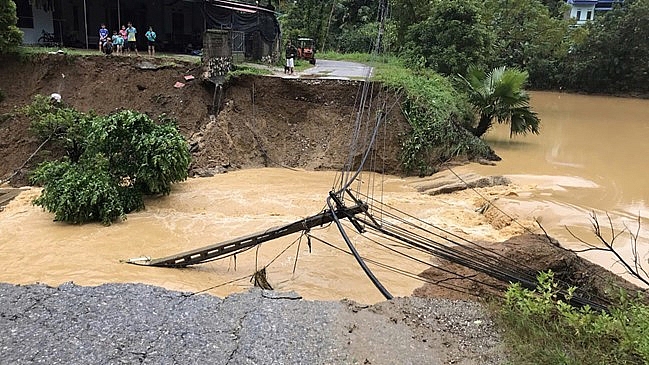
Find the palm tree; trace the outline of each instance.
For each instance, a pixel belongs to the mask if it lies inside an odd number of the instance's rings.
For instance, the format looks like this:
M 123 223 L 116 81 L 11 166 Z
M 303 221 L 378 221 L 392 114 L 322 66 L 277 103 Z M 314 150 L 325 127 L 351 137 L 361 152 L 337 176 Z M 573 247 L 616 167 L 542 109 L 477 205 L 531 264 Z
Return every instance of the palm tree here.
M 470 130 L 475 136 L 480 137 L 492 126 L 494 119 L 499 123 L 509 123 L 511 127 L 510 132 L 510 137 L 515 134 L 524 134 L 531 132 L 538 135 L 540 120 L 536 113 L 530 109 L 529 96 L 523 88 L 528 78 L 528 73 L 514 68 L 508 69 L 504 66 L 493 69 L 489 74 L 474 67 L 470 67 L 466 78 L 459 76 L 464 81 L 469 99 L 479 117 L 478 125 Z

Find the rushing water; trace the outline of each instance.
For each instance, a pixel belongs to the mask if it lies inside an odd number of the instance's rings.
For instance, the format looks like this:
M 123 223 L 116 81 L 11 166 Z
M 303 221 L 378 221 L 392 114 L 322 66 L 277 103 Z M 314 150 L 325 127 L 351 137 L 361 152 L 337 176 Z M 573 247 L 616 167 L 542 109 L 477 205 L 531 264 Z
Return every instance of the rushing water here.
M 640 244 L 645 267 L 649 267 L 646 254 L 649 244 L 649 166 L 646 161 L 649 154 L 649 100 L 541 92 L 533 92 L 531 102 L 534 110 L 538 112 L 542 122 L 540 135 L 532 135 L 509 138 L 508 125 L 497 126 L 484 137 L 503 159 L 496 167 L 471 165 L 469 169 L 484 174 L 505 174 L 522 188 L 518 197 L 507 197 L 496 203 L 507 211 L 522 217 L 537 217 L 551 234 L 568 246 L 579 248 L 579 242 L 568 231 L 566 227 L 588 242 L 595 242 L 590 225 L 589 214 L 594 211 L 605 228 L 604 233 L 610 238 L 607 212 L 616 230 L 628 228 L 635 232 L 640 217 Z M 612 260 L 608 254 L 592 253 L 585 255 L 604 265 L 609 267 Z M 622 251 L 630 256 L 630 238 L 625 233 L 616 241 Z
M 52 215 L 29 203 L 40 193 L 36 188 L 22 193 L 0 215 L 0 281 L 24 284 L 38 282 L 54 285 L 69 281 L 84 285 L 97 285 L 107 282 L 139 282 L 194 292 L 209 289 L 210 294 L 223 295 L 250 287 L 249 277 L 256 269 L 270 262 L 300 236 L 292 236 L 262 245 L 258 253 L 252 250 L 237 256 L 237 260 L 227 259 L 184 269 L 151 268 L 124 264 L 120 260 L 142 256 L 161 257 L 200 247 L 300 219 L 320 212 L 336 175 L 332 172 L 294 171 L 283 169 L 257 169 L 232 172 L 210 178 L 192 179 L 175 186 L 170 196 L 149 200 L 145 211 L 129 214 L 127 221 L 106 227 L 96 224 L 76 226 L 52 222 Z M 513 180 L 513 186 L 482 189 L 483 195 L 495 200 L 494 204 L 529 227 L 536 217 L 549 232 L 566 244 L 577 248 L 577 241 L 563 228 L 568 225 L 576 234 L 595 242 L 589 232 L 588 211 L 610 212 L 614 227 L 637 228 L 637 216 L 641 216 L 640 242 L 644 253 L 649 245 L 649 189 L 645 188 L 649 175 L 645 159 L 649 152 L 649 101 L 534 92 L 531 103 L 542 119 L 542 135 L 509 138 L 506 126 L 496 128 L 485 137 L 503 159 L 497 166 L 471 165 L 457 168 L 458 172 L 470 170 L 485 174 L 505 174 Z M 298 248 L 295 244 L 268 267 L 268 279 L 279 290 L 295 290 L 309 299 L 336 299 L 344 297 L 367 303 L 383 299 L 352 258 L 313 240 L 311 253 L 303 239 L 295 273 L 293 269 Z M 373 181 L 384 184 L 382 201 L 473 240 L 500 241 L 524 230 L 515 224 L 496 230 L 484 216 L 474 210 L 482 204 L 480 197 L 471 190 L 435 197 L 421 194 L 414 189 L 420 179 L 378 175 Z M 409 262 L 352 234 L 360 252 L 365 256 L 418 273 L 427 266 Z M 395 295 L 409 295 L 421 282 L 373 267 L 380 280 Z M 313 230 L 313 234 L 340 247 L 344 245 L 335 227 Z M 590 254 L 590 258 L 609 266 L 612 260 L 609 256 Z M 621 236 L 620 247 L 624 253 L 630 253 L 627 236 Z
M 0 215 L 0 281 L 18 283 L 43 282 L 54 286 L 70 280 L 82 285 L 96 285 L 107 282 L 139 282 L 194 292 L 214 287 L 209 293 L 220 295 L 242 290 L 250 286 L 249 276 L 255 271 L 255 251 L 251 250 L 237 256 L 236 267 L 232 258 L 184 269 L 169 269 L 137 266 L 121 263 L 120 260 L 143 256 L 158 257 L 171 255 L 297 220 L 321 212 L 335 176 L 334 172 L 293 171 L 285 169 L 257 169 L 233 172 L 209 178 L 191 179 L 175 186 L 170 196 L 148 201 L 146 211 L 129 214 L 127 221 L 107 227 L 96 224 L 77 226 L 52 222 L 52 215 L 29 203 L 40 192 L 36 189 L 21 194 Z M 267 269 L 269 281 L 279 290 L 295 290 L 309 299 L 339 299 L 345 297 L 364 302 L 375 302 L 383 299 L 352 258 L 313 240 L 311 254 L 303 239 L 295 273 L 292 273 L 297 250 L 295 244 Z M 474 211 L 473 197 L 460 195 L 433 197 L 420 194 L 409 186 L 412 180 L 389 176 L 378 176 L 374 181 L 384 184 L 383 201 L 428 221 L 441 225 L 467 237 L 480 237 L 492 241 L 503 240 L 518 232 L 515 227 L 498 231 L 486 223 L 485 217 Z M 387 264 L 404 268 L 416 274 L 425 269 L 426 265 L 412 263 L 351 234 L 361 254 Z M 375 267 L 375 272 L 385 286 L 396 296 L 408 295 L 422 283 Z M 258 267 L 264 266 L 300 236 L 295 235 L 263 244 L 258 253 Z M 335 226 L 322 229 L 312 229 L 313 235 L 344 248 L 344 244 Z M 244 279 L 223 285 L 239 278 Z

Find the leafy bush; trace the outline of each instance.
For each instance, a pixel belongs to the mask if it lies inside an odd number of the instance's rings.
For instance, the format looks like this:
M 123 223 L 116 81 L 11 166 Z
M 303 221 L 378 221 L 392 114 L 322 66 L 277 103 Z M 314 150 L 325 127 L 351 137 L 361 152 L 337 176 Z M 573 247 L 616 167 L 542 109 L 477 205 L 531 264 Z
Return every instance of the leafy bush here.
M 125 213 L 144 207 L 141 199 L 136 199 L 131 195 L 133 187 L 116 185 L 108 170 L 108 161 L 103 155 L 96 155 L 89 158 L 85 158 L 78 163 L 73 163 L 68 160 L 43 163 L 33 174 L 33 181 L 45 187 L 41 195 L 34 201 L 35 205 L 42 206 L 51 212 L 55 213 L 55 221 L 63 221 L 73 223 L 82 223 L 92 221 L 99 221 L 108 226 L 115 219 L 125 217 Z
M 649 317 L 649 307 L 635 300 L 629 300 L 623 295 L 619 305 L 610 309 L 610 313 L 597 312 L 587 306 L 577 308 L 567 303 L 575 288 L 568 289 L 568 298 L 561 298 L 552 272 L 539 274 L 537 290 L 522 289 L 519 284 L 512 284 L 506 294 L 504 305 L 498 313 L 498 317 L 505 330 L 505 340 L 511 349 L 510 362 L 518 364 L 645 364 L 649 362 Z
M 59 103 L 52 103 L 49 98 L 41 95 L 36 95 L 33 102 L 22 109 L 22 112 L 31 120 L 30 131 L 42 140 L 50 139 L 65 149 L 72 162 L 77 162 L 81 155 L 83 147 L 85 143 L 84 127 L 90 120 L 95 117 L 93 114 L 85 114 Z
M 393 61 L 377 68 L 377 79 L 395 90 L 403 90 L 405 101 L 402 107 L 404 115 L 412 128 L 412 132 L 405 141 L 402 148 L 402 162 L 406 171 L 416 171 L 422 175 L 434 172 L 433 167 L 451 158 L 462 156 L 470 159 L 481 157 L 490 158 L 493 154 L 492 150 L 480 139 L 475 137 L 463 126 L 468 125 L 472 122 L 471 108 L 460 94 L 455 90 L 447 79 L 433 72 L 420 72 L 416 74 Z
M 14 51 L 22 42 L 22 33 L 18 27 L 16 26 L 18 19 L 16 11 L 16 5 L 14 1 L 10 0 L 0 0 L 0 54 Z
M 190 158 L 188 145 L 171 120 L 161 118 L 161 124 L 157 124 L 145 114 L 127 110 L 104 116 L 85 114 L 65 106 L 51 104 L 41 97 L 37 97 L 33 104 L 26 108 L 26 112 L 32 119 L 32 130 L 43 139 L 54 137 L 54 142 L 62 144 L 69 155 L 61 161 L 47 162 L 37 167 L 32 181 L 43 186 L 43 194 L 33 203 L 55 213 L 55 220 L 76 223 L 99 221 L 107 225 L 117 218 L 123 218 L 126 213 L 144 208 L 142 194 L 170 194 L 171 184 L 186 179 Z

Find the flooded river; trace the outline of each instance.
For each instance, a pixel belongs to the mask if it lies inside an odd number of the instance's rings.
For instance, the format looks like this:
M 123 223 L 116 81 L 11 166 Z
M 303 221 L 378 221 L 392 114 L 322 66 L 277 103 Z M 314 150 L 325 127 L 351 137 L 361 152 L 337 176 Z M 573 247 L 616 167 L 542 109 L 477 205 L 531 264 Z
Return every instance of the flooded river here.
M 191 179 L 175 186 L 170 196 L 146 201 L 146 211 L 129 214 L 127 221 L 107 227 L 96 224 L 77 226 L 52 222 L 53 216 L 29 204 L 40 192 L 34 189 L 21 194 L 0 214 L 0 281 L 18 283 L 42 282 L 54 286 L 70 280 L 82 285 L 97 285 L 107 282 L 139 282 L 162 286 L 172 289 L 195 292 L 214 287 L 209 293 L 221 296 L 250 287 L 249 277 L 255 270 L 255 251 L 251 250 L 237 256 L 237 260 L 227 259 L 183 269 L 152 268 L 126 264 L 119 261 L 142 256 L 161 257 L 204 246 L 298 220 L 321 211 L 335 177 L 334 172 L 293 171 L 286 169 L 255 169 L 232 172 L 209 178 Z M 313 240 L 311 253 L 303 239 L 295 273 L 292 274 L 298 246 L 294 245 L 267 268 L 269 280 L 276 289 L 297 291 L 307 299 L 339 299 L 344 297 L 367 303 L 381 301 L 382 297 L 364 275 L 357 263 L 352 258 Z M 375 182 L 384 184 L 383 201 L 418 217 L 450 229 L 468 238 L 481 237 L 490 241 L 504 240 L 522 229 L 510 227 L 499 231 L 492 228 L 483 216 L 475 212 L 475 195 L 466 192 L 440 197 L 423 196 L 411 187 L 412 180 L 386 176 L 376 178 Z M 363 256 L 419 274 L 427 265 L 411 263 L 349 232 Z M 395 297 L 409 295 L 421 282 L 374 267 L 375 273 Z M 263 244 L 258 252 L 257 267 L 263 267 L 300 236 L 295 235 Z M 342 248 L 344 244 L 336 228 L 331 226 L 323 229 L 313 229 L 311 234 Z
M 24 284 L 38 282 L 55 285 L 70 281 L 83 285 L 97 285 L 107 282 L 140 282 L 185 291 L 204 291 L 221 296 L 250 287 L 250 274 L 271 261 L 286 247 L 292 246 L 267 268 L 269 281 L 279 290 L 296 290 L 307 299 L 339 299 L 344 297 L 367 303 L 379 301 L 382 297 L 367 279 L 353 259 L 313 240 L 311 253 L 303 239 L 295 273 L 293 269 L 297 252 L 296 235 L 262 245 L 258 252 L 252 250 L 237 256 L 237 260 L 226 259 L 186 269 L 169 269 L 133 266 L 120 261 L 140 256 L 161 257 L 204 246 L 297 220 L 321 211 L 336 174 L 332 172 L 294 171 L 286 169 L 257 169 L 232 172 L 210 178 L 192 179 L 175 186 L 170 196 L 146 201 L 146 211 L 129 214 L 127 221 L 106 227 L 96 224 L 76 226 L 52 222 L 53 216 L 29 204 L 39 193 L 38 188 L 24 192 L 0 213 L 0 281 Z M 569 245 L 576 246 L 576 240 L 566 232 L 565 225 L 589 240 L 588 211 L 610 212 L 615 226 L 635 228 L 638 214 L 642 217 L 641 244 L 648 248 L 649 189 L 645 187 L 649 172 L 644 161 L 649 152 L 649 119 L 649 101 L 533 92 L 532 103 L 542 120 L 542 135 L 509 139 L 507 128 L 496 128 L 485 137 L 503 159 L 497 166 L 470 165 L 456 169 L 494 175 L 503 174 L 513 179 L 513 186 L 482 189 L 482 194 L 506 212 L 518 218 L 524 226 L 533 227 L 532 220 L 538 218 L 549 233 Z M 514 225 L 494 229 L 485 216 L 474 211 L 482 204 L 480 197 L 471 190 L 433 197 L 422 194 L 413 189 L 420 179 L 385 176 L 373 180 L 384 185 L 383 201 L 473 240 L 500 241 L 522 232 L 524 228 Z M 351 234 L 362 255 L 417 273 L 426 267 L 402 259 Z M 396 296 L 409 295 L 421 282 L 373 267 L 380 280 Z M 313 235 L 341 247 L 345 245 L 334 227 L 313 230 Z M 592 259 L 610 266 L 611 258 L 591 255 Z
M 488 133 L 486 139 L 503 159 L 496 167 L 471 165 L 470 170 L 483 174 L 505 174 L 520 187 L 519 197 L 505 197 L 496 203 L 507 211 L 522 217 L 537 217 L 552 235 L 568 246 L 577 248 L 579 242 L 567 231 L 567 227 L 589 242 L 596 242 L 591 233 L 589 214 L 593 211 L 598 215 L 601 224 L 606 227 L 606 237 L 610 237 L 607 211 L 617 230 L 627 227 L 634 231 L 638 228 L 638 216 L 641 220 L 639 241 L 645 255 L 643 260 L 648 267 L 646 253 L 649 246 L 649 167 L 647 161 L 649 147 L 649 100 L 564 94 L 547 92 L 534 92 L 530 101 L 542 120 L 540 135 L 519 136 L 510 139 L 507 126 L 499 126 Z M 599 253 L 585 255 L 608 268 L 612 264 L 609 255 Z M 629 235 L 621 235 L 616 242 L 622 251 L 630 255 Z M 614 271 L 620 272 L 621 268 L 615 264 Z

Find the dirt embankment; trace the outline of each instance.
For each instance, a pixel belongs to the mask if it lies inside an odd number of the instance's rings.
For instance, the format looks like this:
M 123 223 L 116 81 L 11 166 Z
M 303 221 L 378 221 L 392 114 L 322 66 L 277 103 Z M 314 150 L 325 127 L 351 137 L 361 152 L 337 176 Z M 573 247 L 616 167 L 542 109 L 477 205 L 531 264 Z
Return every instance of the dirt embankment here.
M 181 131 L 192 144 L 193 162 L 192 169 L 196 174 L 209 173 L 227 167 L 285 166 L 312 169 L 336 169 L 342 166 L 348 155 L 359 99 L 359 83 L 355 81 L 315 80 L 302 80 L 246 76 L 231 80 L 219 95 L 212 84 L 199 81 L 200 65 L 163 58 L 146 60 L 161 67 L 155 71 L 140 68 L 143 58 L 119 57 L 74 57 L 59 55 L 43 55 L 28 61 L 0 58 L 0 86 L 6 98 L 0 105 L 0 178 L 6 177 L 19 167 L 38 146 L 40 142 L 28 132 L 29 121 L 15 110 L 31 102 L 35 94 L 61 93 L 64 102 L 81 110 L 105 114 L 122 108 L 138 110 L 154 117 L 164 113 L 175 118 Z M 376 170 L 399 173 L 398 155 L 402 138 L 409 128 L 398 107 L 392 109 L 386 131 L 387 138 L 379 137 L 380 155 L 386 156 L 375 161 Z M 42 153 L 11 181 L 18 185 L 27 183 L 24 173 L 38 162 L 48 157 L 48 153 Z M 366 106 L 374 108 L 385 95 L 379 85 L 373 85 L 372 96 L 366 102 Z M 187 82 L 182 78 L 186 75 L 194 75 L 198 79 Z M 173 88 L 177 81 L 186 82 L 184 88 Z M 361 140 L 366 140 L 367 132 L 363 126 Z M 360 151 L 354 155 L 357 161 Z
M 355 130 L 355 121 L 361 97 L 359 83 L 354 81 L 316 80 L 302 80 L 248 76 L 235 79 L 225 85 L 222 95 L 217 94 L 213 85 L 199 82 L 200 69 L 198 65 L 165 58 L 147 59 L 161 67 L 156 70 L 140 69 L 140 63 L 146 58 L 114 57 L 73 57 L 57 55 L 44 55 L 28 61 L 0 58 L 0 86 L 6 99 L 0 103 L 0 180 L 10 175 L 23 164 L 41 142 L 28 132 L 29 120 L 15 110 L 31 102 L 35 94 L 61 93 L 64 102 L 83 111 L 93 110 L 103 114 L 123 108 L 138 110 L 154 117 L 164 113 L 175 118 L 183 135 L 190 141 L 193 158 L 192 172 L 196 174 L 210 174 L 226 168 L 281 166 L 311 169 L 338 169 L 346 162 L 351 146 L 352 135 L 357 131 L 360 141 L 369 141 L 371 128 L 368 123 Z M 588 265 L 576 256 L 539 242 L 545 238 L 522 236 L 493 248 L 513 260 L 524 263 L 536 270 L 554 269 L 567 282 L 593 288 L 593 296 L 606 296 L 604 287 L 613 280 L 605 269 Z M 365 104 L 364 120 L 376 120 L 376 110 L 387 111 L 389 120 L 376 142 L 377 150 L 371 159 L 376 170 L 392 173 L 400 172 L 398 157 L 403 137 L 410 130 L 396 103 L 379 85 L 373 85 Z M 28 184 L 27 171 L 41 161 L 57 155 L 43 151 L 11 180 L 14 185 Z M 476 284 L 478 280 L 496 286 L 492 279 L 478 275 L 476 280 L 463 282 L 464 289 L 478 297 L 489 293 L 489 288 Z M 415 294 L 458 298 L 457 291 L 445 291 L 436 286 L 426 285 Z M 436 270 L 430 270 L 422 275 L 433 281 L 453 280 Z M 439 262 L 448 269 L 471 276 L 476 274 L 454 264 Z M 353 160 L 358 161 L 364 148 L 360 145 L 353 154 Z M 178 80 L 187 84 L 182 88 L 173 88 Z M 185 75 L 195 75 L 196 80 L 185 82 Z M 593 283 L 592 277 L 607 277 Z M 471 294 L 459 298 L 473 298 Z

